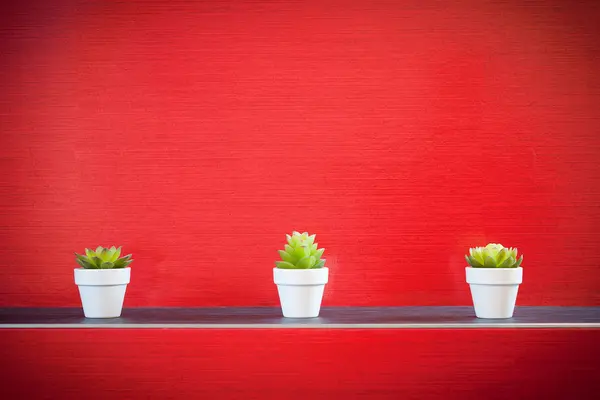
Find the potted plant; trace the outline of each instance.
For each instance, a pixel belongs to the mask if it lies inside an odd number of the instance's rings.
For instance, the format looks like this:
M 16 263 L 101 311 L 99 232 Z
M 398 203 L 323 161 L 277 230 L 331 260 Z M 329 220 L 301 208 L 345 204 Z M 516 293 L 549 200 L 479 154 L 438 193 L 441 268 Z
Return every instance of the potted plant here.
M 310 235 L 306 232 L 301 234 L 295 231 L 290 235 L 286 235 L 287 241 L 283 250 L 278 250 L 282 261 L 277 261 L 274 270 L 274 281 L 277 286 L 282 310 L 284 317 L 295 318 L 304 318 L 317 317 L 319 314 L 325 285 L 328 281 L 328 268 L 324 267 L 326 259 L 320 259 L 325 249 L 318 248 L 318 244 L 314 243 L 316 235 Z
M 130 274 L 131 254 L 120 258 L 121 248 L 105 248 L 98 246 L 95 251 L 85 248 L 85 255 L 76 254 L 76 262 L 83 268 L 76 268 L 74 272 L 75 282 L 78 286 L 85 317 L 90 318 L 113 318 L 121 315 L 124 298 L 127 285 L 130 281 Z
M 523 260 L 523 254 L 518 259 L 517 248 L 504 248 L 501 244 L 491 243 L 484 247 L 477 247 L 469 249 L 469 255 L 464 256 L 469 265 L 466 269 L 466 281 L 470 286 L 475 312 L 478 318 L 494 319 L 499 318 L 511 318 L 513 315 L 519 286 L 522 282 L 523 270 L 520 266 Z

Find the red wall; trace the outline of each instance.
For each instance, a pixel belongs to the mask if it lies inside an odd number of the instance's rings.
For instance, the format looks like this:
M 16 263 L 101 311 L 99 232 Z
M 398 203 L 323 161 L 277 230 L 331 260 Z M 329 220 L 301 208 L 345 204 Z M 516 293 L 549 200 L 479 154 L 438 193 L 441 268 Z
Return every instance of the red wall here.
M 22 2 L 2 6 L 0 101 L 1 122 L 0 231 L 0 306 L 76 306 L 80 303 L 72 275 L 73 253 L 88 246 L 121 244 L 136 257 L 125 306 L 170 305 L 277 305 L 271 269 L 286 232 L 298 229 L 317 233 L 332 271 L 324 305 L 397 305 L 470 304 L 462 257 L 468 247 L 492 241 L 519 248 L 525 255 L 525 275 L 518 302 L 523 305 L 600 305 L 600 170 L 597 160 L 600 147 L 600 10 L 598 2 L 444 1 L 241 1 L 165 2 Z

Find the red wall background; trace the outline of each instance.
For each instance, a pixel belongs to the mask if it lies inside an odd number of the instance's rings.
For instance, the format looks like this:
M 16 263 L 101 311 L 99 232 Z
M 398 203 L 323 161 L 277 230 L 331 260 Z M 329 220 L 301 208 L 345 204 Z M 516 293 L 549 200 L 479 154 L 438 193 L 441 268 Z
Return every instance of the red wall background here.
M 0 262 L 5 274 L 0 281 L 0 306 L 78 306 L 79 300 L 72 274 L 74 252 L 90 246 L 119 244 L 136 256 L 125 306 L 277 305 L 271 269 L 286 232 L 309 230 L 325 248 L 331 274 L 324 305 L 461 305 L 471 303 L 463 270 L 466 249 L 492 241 L 519 248 L 525 255 L 525 275 L 519 298 L 520 305 L 600 305 L 600 169 L 597 162 L 600 148 L 600 8 L 598 2 L 543 1 L 539 2 L 309 0 L 277 2 L 258 1 L 28 2 L 2 6 L 0 100 Z

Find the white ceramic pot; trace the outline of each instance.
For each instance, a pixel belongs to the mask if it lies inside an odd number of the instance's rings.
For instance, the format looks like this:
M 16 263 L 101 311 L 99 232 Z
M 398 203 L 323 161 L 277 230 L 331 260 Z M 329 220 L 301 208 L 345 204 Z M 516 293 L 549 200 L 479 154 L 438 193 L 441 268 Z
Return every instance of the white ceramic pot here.
M 324 267 L 323 268 L 307 269 L 284 269 L 274 268 L 274 281 L 277 286 L 282 310 L 284 317 L 293 318 L 306 318 L 317 317 L 319 314 L 325 285 L 328 281 L 328 268 Z
M 85 317 L 90 318 L 112 318 L 119 317 L 121 313 L 127 285 L 130 281 L 130 267 L 119 269 L 88 269 L 78 268 L 74 270 L 75 282 L 78 286 Z
M 480 268 L 466 267 L 466 281 L 470 286 L 475 312 L 478 318 L 492 319 L 511 318 L 513 315 L 517 297 L 519 285 L 522 283 L 523 271 L 523 267 L 511 268 Z

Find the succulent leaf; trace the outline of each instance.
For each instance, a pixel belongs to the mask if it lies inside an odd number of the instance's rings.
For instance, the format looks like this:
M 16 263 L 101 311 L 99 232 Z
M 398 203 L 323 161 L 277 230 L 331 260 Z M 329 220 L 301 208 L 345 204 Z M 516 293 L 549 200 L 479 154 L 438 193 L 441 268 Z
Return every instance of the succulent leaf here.
M 121 247 L 116 248 L 115 246 L 108 248 L 103 248 L 102 246 L 98 246 L 95 251 L 87 248 L 85 250 L 85 255 L 81 255 L 75 252 L 77 264 L 86 269 L 106 269 L 123 268 L 129 265 L 133 260 L 131 259 L 132 255 L 130 254 L 120 258 L 121 251 Z
M 92 258 L 95 254 L 95 252 L 94 251 L 87 248 L 86 247 L 85 251 L 87 258 Z
M 506 248 L 501 245 L 502 244 L 490 243 L 484 247 L 469 248 L 469 255 L 465 255 L 465 259 L 470 266 L 477 268 L 515 268 L 520 266 L 523 258 L 523 255 L 517 260 L 517 253 L 519 251 L 515 248 Z
M 320 259 L 323 254 L 325 250 L 325 248 L 321 248 L 321 249 L 316 250 L 313 255 L 314 256 L 315 256 L 317 260 L 321 260 Z
M 506 259 L 510 257 L 510 252 L 505 248 L 503 248 L 497 253 L 496 258 L 496 264 L 499 265 L 503 264 Z
M 300 245 L 296 247 L 295 248 L 293 254 L 298 260 L 299 260 L 309 255 L 310 255 L 310 250 L 305 246 Z
M 300 269 L 309 269 L 314 266 L 316 262 L 316 258 L 312 256 L 306 256 L 298 261 L 298 263 L 296 263 L 296 267 Z
M 467 260 L 468 264 L 469 264 L 474 267 L 483 267 L 484 265 L 483 263 L 478 261 L 475 257 L 469 256 L 465 256 Z
M 81 266 L 86 269 L 93 269 L 94 267 L 85 256 L 83 256 L 77 253 L 75 253 L 76 257 L 76 262 Z
M 517 262 L 516 262 L 514 267 L 519 267 L 521 264 L 523 260 L 523 255 L 521 255 Z
M 295 257 L 285 251 L 281 250 L 278 251 L 282 260 L 288 262 L 293 263 L 296 261 Z
M 119 259 L 121 254 L 122 246 L 118 247 L 113 255 L 113 262 Z
M 324 266 L 324 260 L 321 260 L 324 250 L 318 248 L 318 243 L 314 243 L 316 238 L 315 234 L 311 235 L 307 232 L 302 233 L 295 231 L 290 235 L 286 233 L 286 238 L 287 244 L 284 245 L 284 250 L 278 251 L 282 261 L 277 261 L 275 265 L 279 268 L 290 269 L 303 269 L 320 268 Z
M 96 268 L 100 268 L 102 261 L 98 256 L 94 256 L 90 261 L 92 262 L 95 267 Z
M 496 267 L 495 260 L 492 256 L 488 255 L 486 257 L 485 255 L 484 266 L 484 267 L 489 268 L 494 268 Z
M 115 256 L 116 250 L 115 246 L 112 246 L 106 253 L 106 258 L 105 260 L 109 262 L 113 262 L 116 260 Z
M 305 257 L 304 257 L 298 261 L 295 265 L 296 268 L 301 269 L 307 269 L 310 267 L 310 263 L 309 256 Z
M 499 264 L 498 263 L 497 268 L 510 268 L 515 262 L 514 258 L 511 257 L 513 256 L 510 256 L 504 260 Z
M 106 248 L 103 253 L 105 262 L 106 261 L 110 261 L 110 259 L 112 259 L 113 254 L 109 248 Z
M 296 269 L 297 267 L 295 265 L 288 262 L 282 261 L 278 261 L 276 262 L 276 266 L 277 268 L 286 269 Z
M 133 261 L 131 258 L 131 254 L 128 255 L 123 257 L 115 261 L 113 268 L 124 268 L 128 266 Z
M 293 235 L 291 240 L 289 244 L 291 246 L 294 248 L 296 248 L 299 244 L 298 236 L 294 235 Z
M 477 262 L 483 266 L 484 262 L 484 258 L 482 252 L 482 248 L 480 247 L 478 247 L 474 249 L 471 249 L 471 257 L 476 260 L 477 260 Z

